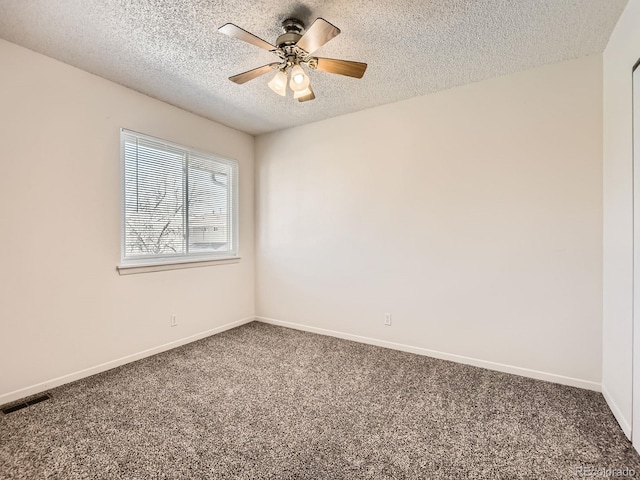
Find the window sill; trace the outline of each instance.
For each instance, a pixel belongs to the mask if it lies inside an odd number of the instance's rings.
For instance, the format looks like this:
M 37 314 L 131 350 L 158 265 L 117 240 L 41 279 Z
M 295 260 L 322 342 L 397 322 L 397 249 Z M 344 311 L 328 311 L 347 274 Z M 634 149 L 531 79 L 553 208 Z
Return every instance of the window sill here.
M 126 275 L 142 273 L 148 273 L 162 271 L 191 268 L 199 267 L 223 265 L 236 263 L 240 262 L 241 257 L 226 257 L 228 258 L 199 260 L 198 259 L 190 260 L 183 260 L 176 262 L 171 262 L 151 264 L 144 264 L 120 265 L 116 267 L 119 274 L 122 275 Z

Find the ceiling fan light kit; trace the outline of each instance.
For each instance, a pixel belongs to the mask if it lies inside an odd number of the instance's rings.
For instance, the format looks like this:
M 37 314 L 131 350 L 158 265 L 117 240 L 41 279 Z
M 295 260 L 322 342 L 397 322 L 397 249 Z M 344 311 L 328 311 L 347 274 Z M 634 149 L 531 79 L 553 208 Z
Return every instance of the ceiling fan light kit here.
M 282 96 L 286 96 L 286 88 L 288 79 L 287 74 L 283 71 L 278 71 L 276 75 L 273 78 L 267 85 L 276 93 Z
M 294 92 L 294 99 L 298 99 L 305 96 L 310 95 L 312 92 L 312 90 L 308 87 L 303 90 L 295 91 Z
M 367 67 L 365 63 L 323 58 L 311 56 L 315 51 L 340 33 L 339 29 L 322 18 L 317 18 L 308 30 L 304 31 L 304 24 L 300 20 L 289 18 L 282 23 L 283 33 L 277 38 L 275 46 L 231 23 L 226 24 L 219 28 L 219 31 L 231 37 L 239 39 L 274 53 L 279 57 L 280 61 L 256 68 L 228 78 L 235 83 L 241 84 L 274 70 L 279 70 L 268 85 L 274 92 L 282 96 L 286 96 L 287 88 L 287 82 L 294 94 L 294 99 L 303 102 L 314 99 L 315 95 L 311 86 L 309 77 L 302 67 L 303 65 L 312 70 L 317 70 L 361 79 Z
M 291 89 L 295 92 L 306 90 L 310 83 L 310 79 L 305 73 L 300 65 L 296 63 L 291 70 L 291 78 L 290 85 Z

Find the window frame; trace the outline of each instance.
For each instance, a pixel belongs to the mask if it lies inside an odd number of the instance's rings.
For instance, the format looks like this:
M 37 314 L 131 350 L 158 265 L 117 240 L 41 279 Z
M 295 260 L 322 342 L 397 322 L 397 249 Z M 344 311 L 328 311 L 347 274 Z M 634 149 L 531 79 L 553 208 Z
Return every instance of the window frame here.
M 197 149 L 170 141 L 124 128 L 120 128 L 120 181 L 121 185 L 120 200 L 120 263 L 117 268 L 120 274 L 129 273 L 139 273 L 162 270 L 231 263 L 239 259 L 239 162 L 235 159 Z M 126 192 L 126 169 L 125 146 L 127 135 L 164 145 L 172 149 L 180 150 L 187 156 L 184 168 L 187 176 L 184 180 L 185 196 L 188 195 L 188 185 L 189 155 L 216 161 L 229 167 L 231 171 L 229 182 L 230 198 L 229 204 L 231 211 L 229 228 L 231 240 L 231 248 L 223 252 L 190 253 L 149 255 L 131 256 L 126 256 L 126 207 L 127 203 Z M 186 249 L 189 249 L 189 225 L 187 219 L 183 223 L 186 237 L 185 241 Z M 185 205 L 183 217 L 188 218 L 188 205 Z

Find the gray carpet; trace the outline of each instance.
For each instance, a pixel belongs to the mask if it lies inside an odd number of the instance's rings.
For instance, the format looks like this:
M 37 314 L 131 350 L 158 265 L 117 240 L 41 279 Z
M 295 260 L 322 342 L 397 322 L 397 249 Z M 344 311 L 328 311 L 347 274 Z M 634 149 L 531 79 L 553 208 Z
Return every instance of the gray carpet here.
M 544 382 L 255 322 L 208 338 L 50 391 L 52 399 L 0 417 L 0 479 L 216 479 L 220 478 L 347 479 L 565 479 L 585 477 L 587 473 L 616 473 L 602 469 L 633 469 L 640 478 L 640 459 L 622 433 L 599 393 Z

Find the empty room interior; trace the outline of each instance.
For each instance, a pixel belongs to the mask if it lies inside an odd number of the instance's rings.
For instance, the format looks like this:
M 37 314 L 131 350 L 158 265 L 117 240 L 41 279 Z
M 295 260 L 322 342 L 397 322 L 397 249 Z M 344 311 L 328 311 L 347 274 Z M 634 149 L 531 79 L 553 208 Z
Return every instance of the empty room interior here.
M 640 86 L 640 0 L 447 0 L 376 2 L 157 0 L 0 0 L 0 363 L 0 479 L 196 479 L 200 478 L 547 479 L 640 477 L 640 314 L 640 176 Z

